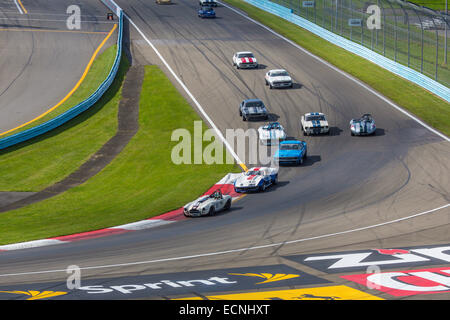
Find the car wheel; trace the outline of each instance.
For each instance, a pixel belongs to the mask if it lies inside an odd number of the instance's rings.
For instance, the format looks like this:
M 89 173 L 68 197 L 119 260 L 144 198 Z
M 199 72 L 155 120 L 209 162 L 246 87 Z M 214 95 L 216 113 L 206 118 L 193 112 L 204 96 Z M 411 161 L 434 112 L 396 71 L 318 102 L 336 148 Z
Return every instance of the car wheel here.
M 242 117 L 243 121 L 247 121 L 247 118 L 244 116 Z
M 214 216 L 215 214 L 215 208 L 212 206 L 211 206 L 209 211 L 208 214 L 210 216 Z
M 260 191 L 263 192 L 266 190 L 266 185 L 264 181 L 261 187 L 260 186 Z
M 265 85 L 267 86 L 268 85 L 268 81 L 266 79 L 265 81 Z
M 239 110 L 239 116 L 242 116 L 242 112 L 243 111 Z
M 351 130 L 351 136 L 354 136 L 354 134 Z
M 269 84 L 269 88 L 272 89 L 273 89 L 273 88 L 272 84 Z
M 224 208 L 224 210 L 228 210 L 226 211 L 230 210 L 231 206 L 231 200 L 228 200 L 225 205 Z

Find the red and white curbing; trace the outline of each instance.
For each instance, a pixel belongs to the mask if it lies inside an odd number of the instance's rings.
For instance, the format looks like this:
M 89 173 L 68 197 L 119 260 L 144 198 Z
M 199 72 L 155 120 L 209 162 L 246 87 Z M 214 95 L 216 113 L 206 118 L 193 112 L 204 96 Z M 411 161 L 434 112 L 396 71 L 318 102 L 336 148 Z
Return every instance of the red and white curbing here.
M 183 208 L 180 208 L 156 217 L 151 218 L 140 221 L 103 229 L 75 234 L 44 239 L 5 245 L 0 245 L 0 251 L 8 251 L 48 246 L 102 237 L 112 235 L 135 231 L 147 229 L 172 223 L 184 219 Z M 203 195 L 208 195 L 219 189 L 221 190 L 223 194 L 228 194 L 232 196 L 233 201 L 237 199 L 242 195 L 234 191 L 234 182 L 240 174 L 238 173 L 229 173 L 206 192 Z

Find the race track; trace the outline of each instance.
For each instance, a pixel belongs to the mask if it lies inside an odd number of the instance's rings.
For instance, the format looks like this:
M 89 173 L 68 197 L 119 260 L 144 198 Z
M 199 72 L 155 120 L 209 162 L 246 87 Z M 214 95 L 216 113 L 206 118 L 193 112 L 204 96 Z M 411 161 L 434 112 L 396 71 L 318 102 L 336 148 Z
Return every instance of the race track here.
M 30 288 L 38 282 L 40 290 L 60 290 L 65 283 L 67 265 L 79 265 L 82 269 L 82 282 L 98 285 L 142 283 L 143 281 L 192 277 L 218 270 L 225 273 L 240 272 L 304 273 L 312 277 L 309 282 L 272 282 L 272 288 L 282 289 L 342 285 L 386 299 L 394 299 L 399 297 L 384 291 L 373 290 L 342 277 L 355 273 L 364 274 L 367 269 L 350 268 L 332 271 L 321 265 L 304 263 L 305 256 L 323 253 L 371 251 L 375 248 L 409 248 L 450 244 L 450 181 L 449 177 L 450 153 L 449 143 L 353 80 L 226 7 L 218 7 L 216 20 L 202 20 L 196 17 L 197 1 L 176 0 L 174 5 L 160 6 L 151 1 L 117 1 L 128 16 L 154 45 L 222 132 L 229 128 L 257 128 L 262 122 L 243 122 L 238 115 L 238 105 L 243 99 L 256 97 L 263 100 L 274 118 L 284 125 L 288 135 L 308 141 L 308 160 L 303 166 L 280 168 L 279 184 L 265 193 L 248 195 L 236 202 L 230 212 L 199 219 L 186 219 L 167 226 L 56 246 L 0 253 L 0 285 Z M 163 299 L 196 296 L 202 298 L 209 292 L 215 293 L 261 291 L 263 287 L 243 285 L 213 290 L 198 286 L 182 292 L 163 290 L 137 290 L 124 295 L 110 293 L 89 295 L 93 299 L 126 298 Z M 301 137 L 299 117 L 310 110 L 326 113 L 333 130 L 329 136 Z M 134 64 L 158 64 L 180 89 L 174 78 L 149 45 L 131 25 L 130 34 Z M 263 74 L 274 67 L 288 70 L 296 83 L 292 90 L 270 90 L 264 85 Z M 351 137 L 348 125 L 349 120 L 369 112 L 375 117 L 378 129 L 374 137 Z M 399 259 L 399 264 L 382 266 L 383 271 L 424 269 L 430 259 L 411 257 L 413 251 L 407 250 L 403 259 L 390 255 L 389 259 Z M 233 52 L 251 50 L 263 66 L 257 70 L 236 70 L 230 65 Z M 448 291 L 428 294 L 426 299 L 450 299 Z M 434 259 L 433 267 L 448 267 L 448 261 Z M 77 298 L 76 292 L 58 298 Z M 420 294 L 405 298 L 424 298 Z
M 93 54 L 112 27 L 111 21 L 106 21 L 106 11 L 102 4 L 94 1 L 22 1 L 27 13 L 22 14 L 12 5 L 13 1 L 0 1 L 0 66 L 2 73 L 0 80 L 0 134 L 4 133 L 31 121 L 58 104 L 71 91 L 81 78 Z M 81 12 L 81 30 L 69 30 L 67 26 L 67 20 L 69 16 L 66 12 L 69 5 L 79 5 Z

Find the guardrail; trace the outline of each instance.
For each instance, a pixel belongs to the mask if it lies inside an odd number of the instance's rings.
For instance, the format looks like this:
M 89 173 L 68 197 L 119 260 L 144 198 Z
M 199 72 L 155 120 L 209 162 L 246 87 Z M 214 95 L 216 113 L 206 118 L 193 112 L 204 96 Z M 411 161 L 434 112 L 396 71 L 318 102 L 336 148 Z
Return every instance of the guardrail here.
M 370 61 L 387 70 L 418 85 L 440 97 L 450 103 L 450 89 L 438 82 L 408 67 L 396 62 L 377 53 L 359 44 L 349 40 L 311 22 L 295 14 L 292 9 L 279 5 L 267 0 L 242 0 L 256 7 L 273 14 L 297 25 L 334 44 L 344 49 Z
M 118 72 L 122 54 L 123 21 L 123 11 L 118 9 L 115 13 L 119 16 L 119 25 L 116 56 L 112 67 L 107 77 L 92 95 L 82 102 L 63 113 L 46 122 L 26 130 L 22 131 L 10 136 L 0 139 L 0 150 L 10 147 L 34 138 L 44 134 L 66 123 L 91 107 L 98 101 L 109 88 L 113 82 Z

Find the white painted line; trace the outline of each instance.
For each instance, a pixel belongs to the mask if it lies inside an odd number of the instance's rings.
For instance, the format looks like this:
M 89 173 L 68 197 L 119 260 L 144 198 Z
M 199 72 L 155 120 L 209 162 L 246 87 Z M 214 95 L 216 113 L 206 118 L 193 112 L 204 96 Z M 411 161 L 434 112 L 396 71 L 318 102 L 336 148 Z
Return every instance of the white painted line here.
M 302 242 L 320 239 L 367 230 L 387 225 L 392 224 L 437 212 L 443 209 L 450 207 L 450 203 L 433 209 L 401 218 L 385 222 L 364 227 L 357 228 L 334 233 L 327 234 L 306 238 L 299 239 L 264 245 L 228 250 L 216 252 L 204 253 L 186 256 L 159 259 L 143 261 L 125 263 L 106 265 L 102 265 L 86 267 L 81 267 L 82 270 L 88 270 L 123 267 L 130 266 L 164 262 L 201 258 L 211 256 L 223 255 L 227 254 L 253 250 L 270 248 L 279 246 L 283 246 Z M 49 270 L 29 272 L 4 274 L 0 274 L 0 277 L 40 274 L 66 272 L 66 269 L 57 269 L 55 270 Z
M 24 14 L 24 13 L 17 0 L 14 0 L 14 2 L 16 6 L 20 13 L 20 14 Z
M 134 231 L 138 230 L 142 230 L 151 228 L 162 225 L 167 224 L 174 222 L 175 221 L 171 221 L 159 219 L 155 219 L 153 220 L 144 220 L 136 222 L 118 226 L 109 228 L 110 229 L 122 229 Z
M 176 80 L 192 100 L 199 110 L 222 141 L 233 157 L 239 165 L 243 164 L 243 163 L 228 142 L 224 137 L 221 132 L 214 123 L 197 100 L 192 94 L 186 86 L 176 74 L 164 58 L 156 48 L 153 44 L 131 19 L 128 15 L 124 14 L 124 15 L 138 32 L 142 37 L 154 51 L 160 59 Z
M 388 104 L 412 119 L 427 129 L 440 137 L 450 143 L 450 138 L 441 133 L 420 120 L 403 109 L 358 79 L 339 69 L 325 60 L 315 55 L 308 51 L 289 39 L 279 34 L 273 30 L 259 22 L 243 14 L 237 10 L 228 5 L 218 1 L 220 4 L 236 13 L 261 27 L 275 35 L 284 40 L 303 52 L 326 65 L 335 71 L 341 74 L 356 83 L 370 92 Z
M 42 239 L 44 240 L 39 240 L 24 242 L 13 244 L 0 246 L 0 251 L 5 250 L 5 251 L 23 249 L 34 248 L 44 246 L 54 245 L 64 243 L 68 243 L 65 241 L 63 241 L 55 239 Z

